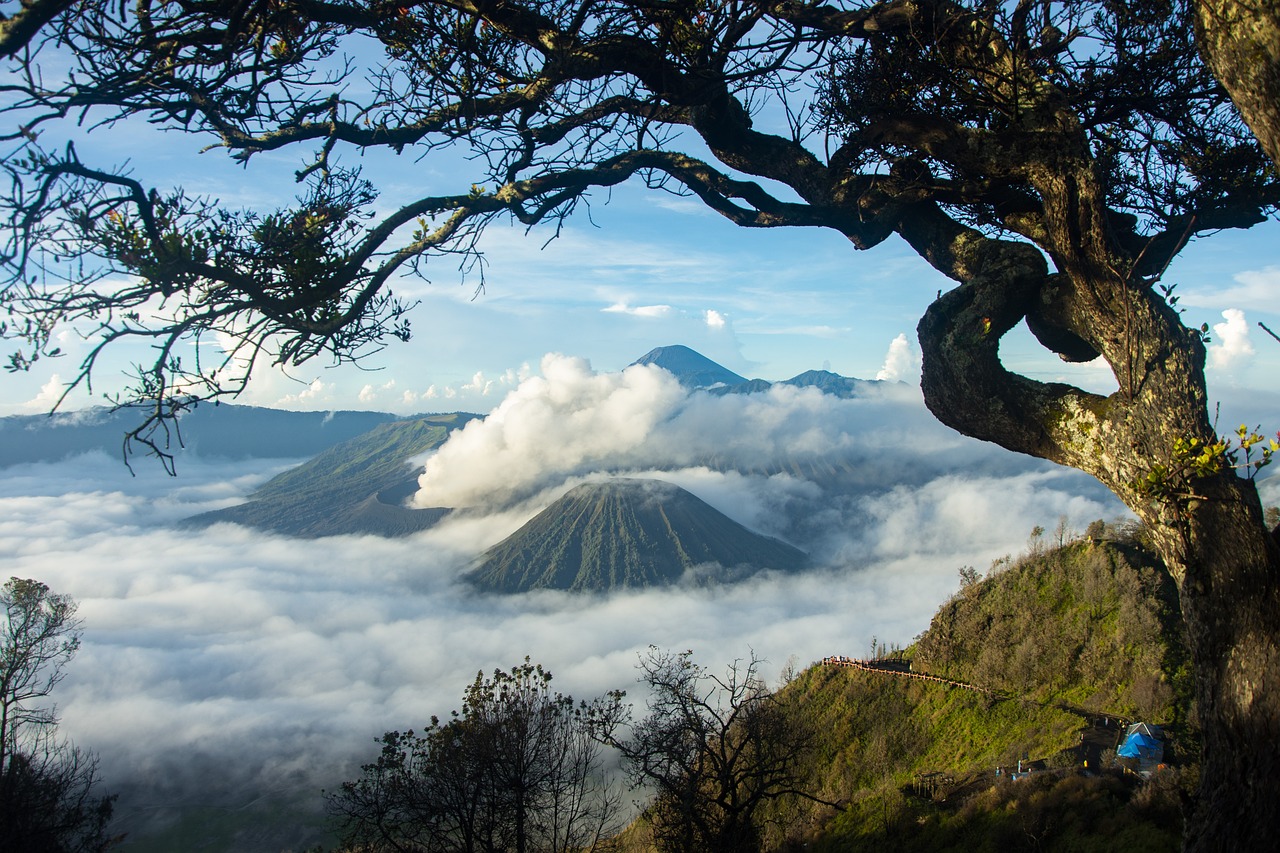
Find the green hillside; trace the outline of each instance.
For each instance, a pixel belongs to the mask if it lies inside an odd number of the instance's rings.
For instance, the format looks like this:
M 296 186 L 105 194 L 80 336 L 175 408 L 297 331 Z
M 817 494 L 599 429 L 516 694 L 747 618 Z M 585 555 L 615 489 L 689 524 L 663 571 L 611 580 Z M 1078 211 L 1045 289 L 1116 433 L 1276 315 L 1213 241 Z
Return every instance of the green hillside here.
M 902 672 L 878 672 L 828 664 L 810 666 L 782 692 L 800 724 L 815 733 L 816 749 L 811 759 L 812 791 L 843 808 L 795 806 L 800 812 L 777 816 L 791 828 L 772 839 L 775 850 L 803 844 L 813 851 L 930 850 L 1178 850 L 1181 823 L 1177 802 L 1185 772 L 1175 769 L 1143 784 L 1135 776 L 1096 772 L 1115 764 L 1113 751 L 1124 723 L 1140 719 L 1166 727 L 1173 764 L 1194 760 L 1198 746 L 1189 720 L 1191 678 L 1181 637 L 1175 590 L 1153 559 L 1131 543 L 1087 539 L 995 567 L 986 580 L 972 580 L 938 610 L 928 630 L 900 654 Z M 921 679 L 912 675 L 937 675 L 992 691 L 984 692 Z M 1041 771 L 1019 782 L 1008 781 L 1019 760 Z
M 467 578 L 480 589 L 509 593 L 543 588 L 603 592 L 615 589 L 667 585 L 686 580 L 689 571 L 705 580 L 727 580 L 758 569 L 800 570 L 808 563 L 804 553 L 787 544 L 755 533 L 738 524 L 683 489 L 659 480 L 618 479 L 579 485 L 482 556 Z
M 452 430 L 460 428 L 476 415 L 454 413 L 423 416 L 382 424 L 357 437 L 333 446 L 305 463 L 275 477 L 255 492 L 247 503 L 193 517 L 188 523 L 201 526 L 221 522 L 231 522 L 288 535 L 308 537 L 354 533 L 400 536 L 422 530 L 437 522 L 449 510 L 442 508 L 410 509 L 400 505 L 415 489 L 420 467 L 411 465 L 409 459 L 441 446 Z
M 984 581 L 968 585 L 936 613 L 927 632 L 920 637 L 913 654 L 918 668 L 1044 702 L 1065 702 L 1088 710 L 1132 717 L 1159 717 L 1168 720 L 1189 700 L 1192 687 L 1187 653 L 1180 643 L 1167 640 L 1179 636 L 1181 621 L 1174 582 L 1151 555 L 1131 543 L 1084 540 L 1025 559 L 1014 569 L 998 571 Z

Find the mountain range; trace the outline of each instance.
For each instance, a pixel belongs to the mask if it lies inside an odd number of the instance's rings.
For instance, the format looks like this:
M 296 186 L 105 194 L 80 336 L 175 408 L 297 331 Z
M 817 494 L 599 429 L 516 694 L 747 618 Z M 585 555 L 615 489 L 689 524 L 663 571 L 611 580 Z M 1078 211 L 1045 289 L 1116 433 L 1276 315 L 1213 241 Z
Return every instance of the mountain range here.
M 246 503 L 194 517 L 189 522 L 197 526 L 228 521 L 286 535 L 306 537 L 360 533 L 388 536 L 408 535 L 431 526 L 448 513 L 448 508 L 410 509 L 402 504 L 416 489 L 421 466 L 411 464 L 411 458 L 438 448 L 453 431 L 480 415 L 455 413 L 391 419 L 361 434 L 333 444 L 306 463 L 276 477 L 257 490 Z M 671 372 L 690 392 L 718 394 L 764 392 L 774 384 L 761 379 L 746 380 L 685 346 L 666 346 L 652 350 L 633 364 L 650 364 Z M 843 461 L 822 456 L 793 459 L 786 463 L 764 461 L 742 473 L 766 475 L 788 473 L 815 480 L 852 475 Z M 777 384 L 799 387 L 811 387 L 834 396 L 851 398 L 880 383 L 846 377 L 825 371 L 809 371 Z M 700 462 L 715 471 L 728 467 L 724 461 L 710 456 Z
M 809 370 L 789 379 L 775 382 L 757 378 L 748 380 L 687 347 L 679 345 L 657 347 L 635 361 L 632 365 L 654 365 L 671 373 L 686 387 L 717 395 L 762 393 L 777 385 L 805 388 L 812 387 L 831 395 L 844 398 L 856 397 L 877 386 L 885 384 L 883 380 L 865 380 L 842 376 L 825 370 Z
M 417 491 L 423 465 L 414 459 L 439 448 L 456 429 L 481 416 L 467 413 L 435 414 L 404 418 L 368 412 L 298 413 L 229 405 L 200 407 L 186 416 L 181 423 L 188 451 L 210 456 L 281 457 L 315 454 L 309 461 L 271 479 L 241 504 L 194 516 L 184 523 L 193 528 L 228 522 L 288 536 L 311 538 L 345 534 L 405 536 L 430 528 L 453 510 L 449 507 L 410 508 L 404 502 Z M 625 587 L 732 579 L 761 568 L 794 571 L 806 565 L 806 554 L 787 544 L 750 531 L 682 489 L 656 481 L 617 480 L 575 488 L 477 560 L 466 577 L 480 589 L 505 592 L 542 588 L 605 591 Z M 21 461 L 53 460 L 89 450 L 115 447 L 134 416 L 127 409 L 0 419 L 0 466 Z M 691 393 L 744 394 L 767 392 L 775 383 L 742 377 L 683 345 L 658 347 L 634 362 L 667 370 Z M 780 462 L 764 460 L 743 474 L 786 474 L 826 481 L 854 476 L 848 461 L 813 453 Z M 878 384 L 822 371 L 809 371 L 778 384 L 819 390 L 841 398 L 855 397 Z M 713 455 L 698 462 L 713 470 L 742 469 L 743 463 L 717 459 Z
M 296 458 L 314 455 L 338 443 L 360 436 L 380 425 L 396 421 L 398 416 L 386 413 L 358 411 L 301 412 L 228 404 L 205 404 L 183 414 L 170 442 L 170 450 L 179 456 L 187 454 L 234 459 L 257 458 Z M 0 468 L 25 463 L 57 461 L 80 454 L 97 451 L 120 456 L 124 435 L 142 420 L 138 411 L 127 406 L 119 409 L 96 407 L 72 412 L 0 417 Z

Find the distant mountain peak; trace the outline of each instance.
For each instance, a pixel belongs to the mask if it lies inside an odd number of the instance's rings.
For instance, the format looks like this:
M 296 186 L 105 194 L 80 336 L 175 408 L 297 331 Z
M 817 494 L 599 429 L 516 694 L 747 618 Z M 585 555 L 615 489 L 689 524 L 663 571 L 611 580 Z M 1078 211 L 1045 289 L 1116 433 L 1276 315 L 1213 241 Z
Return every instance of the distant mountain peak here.
M 716 386 L 732 386 L 748 382 L 745 378 L 731 371 L 692 349 L 682 345 L 671 345 L 656 348 L 635 361 L 632 365 L 653 365 L 666 370 L 674 375 L 684 386 L 694 388 L 704 388 Z
M 825 393 L 847 398 L 859 396 L 860 391 L 883 384 L 877 380 L 865 380 L 842 376 L 827 370 L 809 370 L 783 382 L 783 384 L 799 387 L 811 387 L 819 389 Z

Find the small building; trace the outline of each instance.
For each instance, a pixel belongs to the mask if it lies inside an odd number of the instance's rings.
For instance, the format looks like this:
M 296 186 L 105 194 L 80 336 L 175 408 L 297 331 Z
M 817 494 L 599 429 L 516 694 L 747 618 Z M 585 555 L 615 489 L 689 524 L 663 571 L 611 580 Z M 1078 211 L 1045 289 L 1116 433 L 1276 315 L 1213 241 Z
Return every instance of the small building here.
M 1164 757 L 1164 737 L 1161 728 L 1156 725 L 1139 722 L 1131 725 L 1127 728 L 1121 743 L 1117 748 L 1116 754 L 1125 766 L 1143 775 L 1149 775 L 1161 765 Z

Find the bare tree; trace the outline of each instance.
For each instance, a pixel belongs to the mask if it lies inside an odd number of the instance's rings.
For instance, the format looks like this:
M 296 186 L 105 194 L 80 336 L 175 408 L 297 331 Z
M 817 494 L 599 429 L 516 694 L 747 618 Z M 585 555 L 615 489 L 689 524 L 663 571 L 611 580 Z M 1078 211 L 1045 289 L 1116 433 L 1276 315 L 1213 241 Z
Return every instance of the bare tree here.
M 328 805 L 347 843 L 372 851 L 499 853 L 567 853 L 592 849 L 619 828 L 619 796 L 610 786 L 588 721 L 617 713 L 622 694 L 612 694 L 585 706 L 575 706 L 572 697 L 550 692 L 551 674 L 527 661 L 508 673 L 497 669 L 488 680 L 480 673 L 466 692 L 462 709 L 444 723 L 435 717 L 423 734 L 390 732 L 381 737 L 382 751 L 377 760 L 363 768 L 363 775 L 328 796 Z
M 0 605 L 4 608 L 5 622 L 0 644 L 0 761 L 5 762 L 25 744 L 41 738 L 57 724 L 56 708 L 45 702 L 64 676 L 64 667 L 79 649 L 80 623 L 75 616 L 77 605 L 69 596 L 52 593 L 46 585 L 38 581 L 13 577 L 0 590 Z
M 105 830 L 112 814 L 114 797 L 97 797 L 94 792 L 97 781 L 97 760 L 57 736 L 57 712 L 49 697 L 63 676 L 63 668 L 79 648 L 80 622 L 75 616 L 76 604 L 69 596 L 54 594 L 41 582 L 13 577 L 0 590 L 0 602 L 5 620 L 0 630 L 0 837 L 8 849 L 47 853 L 97 853 L 113 845 Z
M 810 0 L 552 0 L 418 0 L 409 3 L 290 0 L 147 2 L 135 8 L 88 0 L 50 26 L 64 76 L 32 55 L 7 87 L 9 157 L 4 335 L 18 343 L 8 366 L 21 371 L 56 348 L 56 332 L 72 326 L 96 340 L 75 381 L 87 383 L 104 348 L 139 340 L 155 347 L 122 403 L 146 407 L 136 438 L 162 456 L 168 419 L 198 401 L 238 392 L 256 359 L 293 364 L 321 355 L 349 360 L 409 332 L 406 307 L 388 291 L 395 276 L 448 261 L 479 273 L 476 239 L 490 223 L 556 226 L 597 192 L 631 179 L 693 197 L 742 227 L 823 226 L 864 250 L 897 235 L 956 285 L 932 302 L 918 326 L 926 403 L 941 421 L 968 435 L 1086 471 L 1107 485 L 1141 518 L 1179 587 L 1197 669 L 1205 748 L 1199 807 L 1189 824 L 1188 848 L 1261 848 L 1280 833 L 1280 807 L 1269 794 L 1280 781 L 1280 557 L 1251 480 L 1238 471 L 1257 436 L 1220 439 L 1208 414 L 1203 330 L 1185 326 L 1164 271 L 1190 239 L 1263 222 L 1280 203 L 1280 177 L 1199 53 L 1193 0 L 1018 0 L 888 0 L 828 5 Z M 298 203 L 278 211 L 241 211 L 81 159 L 73 148 L 40 145 L 66 123 L 148 122 L 195 136 L 244 162 L 266 152 L 300 151 Z M 465 151 L 476 170 L 452 192 L 419 196 L 386 213 L 342 153 L 381 151 L 419 159 Z M 1044 347 L 1068 361 L 1105 360 L 1118 386 L 1109 396 L 1015 374 L 1000 361 L 1000 339 L 1023 320 Z M 212 363 L 193 344 L 216 335 L 239 346 Z M 344 85 L 363 70 L 369 87 Z
M 758 674 L 760 659 L 753 654 L 747 662 L 736 661 L 718 676 L 692 661 L 692 652 L 670 653 L 652 647 L 640 660 L 641 682 L 649 692 L 647 715 L 622 736 L 622 728 L 611 729 L 605 738 L 620 751 L 633 782 L 654 792 L 647 813 L 658 848 L 669 853 L 743 853 L 761 848 L 761 808 L 778 800 L 797 797 L 813 799 L 802 786 L 803 761 L 811 740 L 806 728 L 792 714 L 780 698 L 769 690 Z

